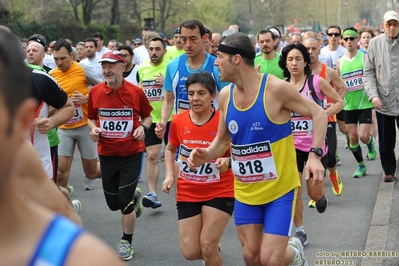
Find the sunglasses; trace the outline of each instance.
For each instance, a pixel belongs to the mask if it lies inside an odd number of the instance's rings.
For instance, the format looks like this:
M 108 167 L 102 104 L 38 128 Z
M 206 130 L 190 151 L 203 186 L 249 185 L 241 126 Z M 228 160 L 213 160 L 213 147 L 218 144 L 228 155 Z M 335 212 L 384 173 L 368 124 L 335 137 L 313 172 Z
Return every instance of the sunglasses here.
M 348 40 L 353 41 L 357 38 L 351 37 L 345 37 L 347 38 L 343 38 L 345 39 L 343 40 L 347 42 Z
M 142 44 L 140 43 L 135 43 L 132 45 L 136 46 L 140 46 Z
M 342 34 L 338 33 L 327 33 L 328 36 L 332 37 L 333 36 L 338 37 Z

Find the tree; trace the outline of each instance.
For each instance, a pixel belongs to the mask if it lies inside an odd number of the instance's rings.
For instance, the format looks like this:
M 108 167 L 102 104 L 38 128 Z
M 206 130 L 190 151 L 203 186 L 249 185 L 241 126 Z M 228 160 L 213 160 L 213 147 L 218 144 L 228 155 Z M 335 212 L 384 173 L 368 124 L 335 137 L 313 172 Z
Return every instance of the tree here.
M 79 8 L 81 4 L 82 10 L 82 19 L 83 23 L 85 26 L 90 25 L 92 18 L 92 11 L 93 13 L 95 7 L 101 0 L 68 0 L 68 1 L 72 7 L 74 16 L 77 21 L 80 21 L 79 16 Z
M 120 17 L 119 4 L 119 0 L 112 0 L 111 15 L 110 25 L 115 25 L 120 23 Z

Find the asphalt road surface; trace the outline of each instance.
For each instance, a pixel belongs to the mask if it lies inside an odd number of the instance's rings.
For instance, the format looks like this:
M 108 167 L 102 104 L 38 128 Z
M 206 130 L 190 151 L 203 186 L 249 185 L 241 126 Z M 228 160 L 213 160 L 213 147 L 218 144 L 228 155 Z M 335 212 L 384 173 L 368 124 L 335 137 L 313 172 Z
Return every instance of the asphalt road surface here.
M 361 265 L 361 252 L 365 247 L 371 219 L 381 178 L 382 171 L 378 155 L 375 161 L 366 161 L 367 169 L 367 175 L 359 179 L 352 178 L 352 174 L 357 168 L 357 164 L 351 152 L 344 148 L 344 136 L 338 136 L 338 149 L 342 164 L 337 168 L 344 185 L 343 194 L 338 197 L 332 194 L 330 182 L 327 177 L 325 188 L 330 203 L 325 213 L 319 214 L 316 210 L 306 207 L 309 200 L 305 187 L 303 198 L 305 206 L 304 215 L 304 226 L 308 236 L 308 244 L 305 249 L 306 257 L 310 265 L 318 265 L 319 260 L 340 265 Z M 157 209 L 145 209 L 142 215 L 137 221 L 133 241 L 134 257 L 127 265 L 175 266 L 192 265 L 201 265 L 201 261 L 186 261 L 181 253 L 179 245 L 177 214 L 174 196 L 174 191 L 170 194 L 162 194 L 160 186 L 163 180 L 165 171 L 164 162 L 159 163 L 160 171 L 158 186 L 158 193 L 163 206 Z M 95 188 L 91 191 L 83 191 L 83 174 L 79 154 L 76 152 L 71 171 L 70 183 L 75 189 L 73 197 L 81 200 L 83 204 L 83 211 L 81 215 L 86 229 L 107 242 L 110 246 L 115 248 L 122 235 L 119 212 L 113 212 L 109 210 L 105 202 L 100 179 L 94 180 Z M 222 253 L 224 266 L 237 266 L 244 265 L 241 253 L 241 246 L 236 233 L 233 217 L 226 228 L 221 241 L 223 248 Z M 148 192 L 146 177 L 144 169 L 139 187 L 141 187 L 144 195 Z M 364 157 L 367 151 L 366 146 L 362 145 Z

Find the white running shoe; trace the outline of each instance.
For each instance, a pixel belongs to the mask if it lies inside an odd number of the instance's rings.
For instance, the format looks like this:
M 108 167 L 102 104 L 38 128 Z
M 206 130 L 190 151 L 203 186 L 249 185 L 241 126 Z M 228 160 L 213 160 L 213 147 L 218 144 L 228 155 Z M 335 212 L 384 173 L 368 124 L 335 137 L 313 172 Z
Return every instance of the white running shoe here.
M 82 204 L 80 200 L 74 199 L 76 200 L 73 200 L 71 201 L 75 211 L 78 215 L 80 215 L 82 211 Z
M 94 185 L 92 180 L 86 177 L 84 179 L 84 185 L 83 190 L 92 190 L 94 189 Z

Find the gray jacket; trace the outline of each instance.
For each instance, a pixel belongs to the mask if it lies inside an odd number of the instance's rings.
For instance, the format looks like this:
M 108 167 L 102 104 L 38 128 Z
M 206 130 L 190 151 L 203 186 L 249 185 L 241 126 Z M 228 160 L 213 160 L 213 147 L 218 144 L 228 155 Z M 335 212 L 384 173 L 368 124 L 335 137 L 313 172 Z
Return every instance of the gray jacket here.
M 386 33 L 374 38 L 370 41 L 366 55 L 364 59 L 364 87 L 370 100 L 375 97 L 379 97 L 382 104 L 382 110 L 375 110 L 386 115 L 395 116 L 399 116 L 399 42 L 398 38 L 394 39 L 389 38 Z

